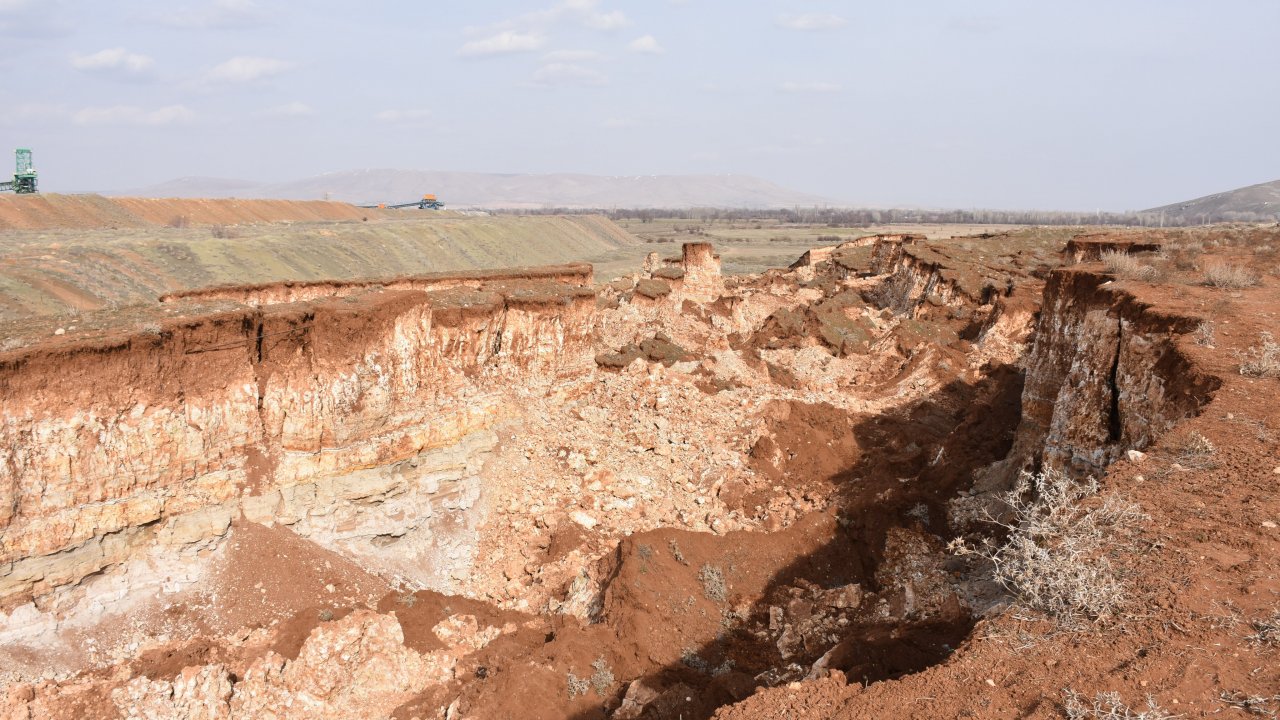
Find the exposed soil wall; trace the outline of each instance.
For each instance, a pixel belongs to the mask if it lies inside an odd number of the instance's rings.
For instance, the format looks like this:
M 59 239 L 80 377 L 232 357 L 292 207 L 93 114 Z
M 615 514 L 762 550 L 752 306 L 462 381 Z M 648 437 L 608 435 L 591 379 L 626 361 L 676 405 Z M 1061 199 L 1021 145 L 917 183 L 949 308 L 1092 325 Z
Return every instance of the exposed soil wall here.
M 375 495 L 409 483 L 431 483 L 430 473 L 416 471 L 365 477 L 351 474 L 362 468 L 384 467 L 455 443 L 495 422 L 524 389 L 540 388 L 587 369 L 591 362 L 588 340 L 594 297 L 590 291 L 561 283 L 513 279 L 477 290 L 393 291 L 167 321 L 159 331 L 88 343 L 67 342 L 0 354 L 0 532 L 0 602 L 9 607 L 76 581 L 124 558 L 147 535 L 180 545 L 222 532 L 235 514 L 272 518 L 281 502 L 322 514 L 324 498 L 284 497 L 301 485 L 339 476 L 349 485 L 387 485 L 380 490 L 348 486 L 347 491 Z
M 1014 449 L 1005 466 L 1006 472 L 1047 466 L 1096 476 L 1128 449 L 1143 449 L 1182 419 L 1195 415 L 1221 383 L 1217 378 L 1199 373 L 1175 343 L 1178 336 L 1193 331 L 1201 319 L 1159 311 L 1109 282 L 1109 277 L 1090 270 L 1060 269 L 1052 273 L 1044 290 L 1044 304 L 1036 327 L 1034 347 L 1026 360 L 1028 381 L 1024 392 L 1022 420 Z

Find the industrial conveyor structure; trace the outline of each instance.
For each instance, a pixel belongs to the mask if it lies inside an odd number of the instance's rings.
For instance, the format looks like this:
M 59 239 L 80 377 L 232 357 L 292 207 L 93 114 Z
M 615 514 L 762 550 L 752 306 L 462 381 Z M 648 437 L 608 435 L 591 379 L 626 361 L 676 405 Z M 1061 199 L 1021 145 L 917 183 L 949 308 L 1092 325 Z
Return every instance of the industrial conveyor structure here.
M 12 182 L 0 182 L 0 191 L 12 191 L 19 194 L 31 194 L 37 192 L 37 173 L 33 166 L 32 159 L 32 150 L 20 147 L 16 152 L 16 167 Z

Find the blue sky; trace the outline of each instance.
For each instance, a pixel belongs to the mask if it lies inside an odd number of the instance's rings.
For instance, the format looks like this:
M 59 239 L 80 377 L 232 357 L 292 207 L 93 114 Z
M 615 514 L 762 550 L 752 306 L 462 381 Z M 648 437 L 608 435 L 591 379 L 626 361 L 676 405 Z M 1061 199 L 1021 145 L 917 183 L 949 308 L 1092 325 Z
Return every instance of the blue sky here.
M 331 171 L 378 167 L 516 173 L 576 172 L 607 175 L 746 173 L 851 204 L 1062 209 L 1138 209 L 1280 177 L 1280 4 L 1271 0 L 1082 0 L 1066 3 L 985 0 L 896 2 L 673 0 L 560 0 L 456 3 L 233 0 L 140 1 L 0 0 L 0 149 L 32 146 L 46 191 L 124 189 L 189 175 L 280 181 Z

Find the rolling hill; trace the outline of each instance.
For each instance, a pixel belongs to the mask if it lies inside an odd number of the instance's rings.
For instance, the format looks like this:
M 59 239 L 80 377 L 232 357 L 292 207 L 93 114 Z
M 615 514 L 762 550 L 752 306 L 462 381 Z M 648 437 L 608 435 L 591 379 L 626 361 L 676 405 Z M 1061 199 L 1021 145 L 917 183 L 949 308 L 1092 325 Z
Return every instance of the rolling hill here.
M 1235 221 L 1257 222 L 1280 221 L 1280 180 L 1276 180 L 1147 210 L 1143 213 L 1163 214 L 1168 222 L 1180 224 L 1200 224 L 1212 222 Z

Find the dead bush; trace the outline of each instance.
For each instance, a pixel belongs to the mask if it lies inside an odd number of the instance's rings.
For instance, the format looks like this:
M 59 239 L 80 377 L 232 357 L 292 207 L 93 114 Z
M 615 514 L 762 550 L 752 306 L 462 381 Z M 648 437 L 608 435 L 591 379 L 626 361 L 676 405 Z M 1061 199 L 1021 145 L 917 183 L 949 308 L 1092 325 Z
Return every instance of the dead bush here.
M 1120 695 L 1114 692 L 1100 692 L 1091 700 L 1068 688 L 1065 693 L 1064 711 L 1068 720 L 1171 720 L 1180 716 L 1170 714 L 1158 705 L 1152 696 L 1147 696 L 1147 708 L 1143 710 L 1134 710 L 1124 703 Z
M 1173 447 L 1174 453 L 1179 464 L 1188 469 L 1202 470 L 1215 468 L 1218 464 L 1216 459 L 1217 449 L 1213 443 L 1201 434 L 1197 432 L 1191 432 Z
M 240 233 L 238 229 L 233 226 L 218 224 L 211 227 L 211 231 L 212 237 L 219 239 L 232 239 L 240 237 Z
M 1111 251 L 1104 251 L 1101 255 L 1101 260 L 1106 270 L 1122 278 L 1138 280 L 1146 282 L 1157 282 L 1163 278 L 1163 272 L 1158 268 L 1152 265 L 1145 264 L 1138 258 L 1123 252 Z
M 1251 715 L 1275 718 L 1276 716 L 1271 710 L 1272 704 L 1280 704 L 1280 695 L 1272 696 L 1253 696 L 1237 691 L 1222 691 L 1219 696 L 1220 701 L 1230 707 L 1240 710 L 1246 714 Z
M 1215 324 L 1211 321 L 1203 321 L 1197 327 L 1193 334 L 1194 340 L 1197 345 L 1211 348 L 1215 347 L 1216 342 L 1215 333 Z
M 702 583 L 705 597 L 714 601 L 723 602 L 728 598 L 728 591 L 723 572 L 719 567 L 708 565 L 703 565 L 699 572 L 698 577 Z
M 1252 620 L 1250 625 L 1254 632 L 1246 637 L 1251 643 L 1275 646 L 1280 646 L 1280 609 L 1276 609 L 1270 616 Z
M 1021 604 L 1069 623 L 1083 618 L 1102 619 L 1112 616 L 1128 601 L 1127 591 L 1109 556 L 1126 548 L 1126 538 L 1147 519 L 1137 506 L 1114 496 L 1098 499 L 1098 482 L 1092 478 L 1077 481 L 1053 469 L 1037 474 L 1023 473 L 1016 484 L 1001 500 L 1009 507 L 1008 520 L 987 518 L 1009 531 L 1003 545 L 988 538 L 975 548 L 961 539 L 952 542 L 950 549 L 958 555 L 976 555 L 991 562 L 994 579 L 1013 594 Z
M 599 696 L 605 696 L 608 691 L 615 683 L 615 677 L 603 656 L 593 662 L 592 667 L 595 671 L 591 678 L 591 683 Z
M 1224 289 L 1241 289 L 1256 286 L 1259 282 L 1259 278 L 1246 268 L 1226 263 L 1216 263 L 1206 267 L 1204 274 L 1204 283 L 1209 286 Z
M 578 678 L 574 673 L 570 672 L 567 675 L 567 687 L 570 700 L 580 695 L 586 695 L 589 691 L 591 686 L 589 680 L 582 678 Z
M 1280 346 L 1270 332 L 1260 333 L 1261 344 L 1251 347 L 1243 353 L 1236 353 L 1241 363 L 1239 371 L 1241 375 L 1257 378 L 1271 378 L 1280 377 Z
M 167 224 L 171 228 L 187 228 L 189 225 L 189 217 L 180 215 L 171 218 Z

